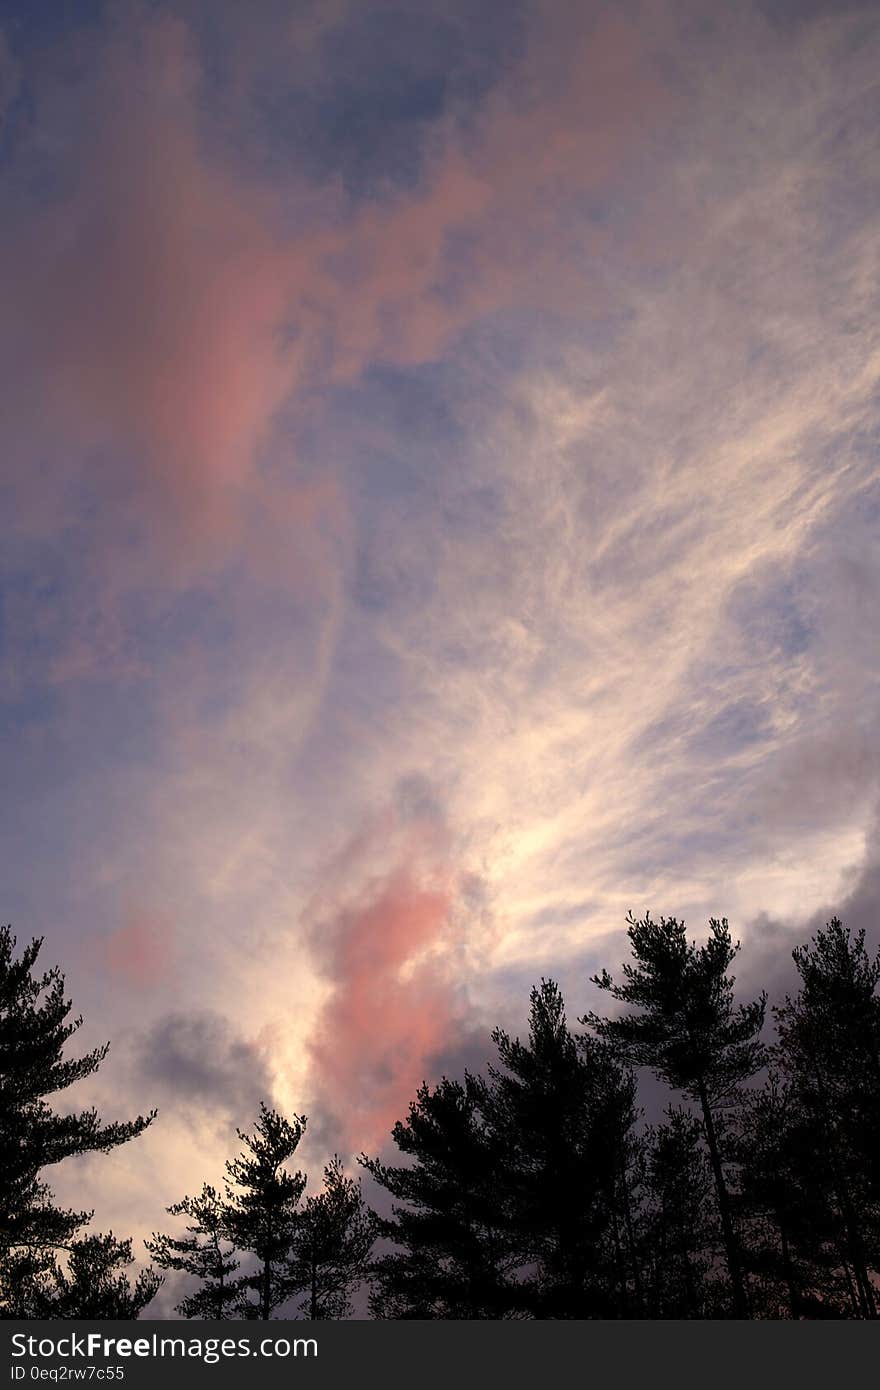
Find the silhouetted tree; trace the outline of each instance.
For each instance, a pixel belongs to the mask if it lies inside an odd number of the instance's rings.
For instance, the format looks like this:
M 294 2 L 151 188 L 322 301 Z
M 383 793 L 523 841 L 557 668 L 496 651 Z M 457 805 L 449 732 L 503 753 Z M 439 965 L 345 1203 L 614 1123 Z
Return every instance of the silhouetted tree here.
M 65 1319 L 136 1319 L 158 1290 L 163 1280 L 151 1268 L 140 1272 L 132 1284 L 123 1269 L 133 1263 L 131 1239 L 118 1240 L 111 1233 L 106 1235 L 94 1234 L 71 1241 L 63 1263 L 53 1259 L 49 1267 L 34 1271 L 13 1291 L 11 1317 L 22 1318 Z
M 765 1063 L 765 1049 L 758 1037 L 764 1022 L 766 995 L 747 1005 L 736 1007 L 733 1001 L 734 980 L 727 972 L 740 947 L 732 942 L 726 919 L 711 919 L 709 940 L 699 947 L 687 940 L 684 923 L 672 918 L 636 920 L 630 913 L 628 933 L 635 963 L 623 965 L 624 983 L 616 986 L 606 969 L 592 981 L 621 1002 L 634 1005 L 641 1011 L 609 1020 L 592 1013 L 585 1020 L 633 1065 L 647 1065 L 671 1086 L 699 1103 L 715 1186 L 735 1317 L 749 1317 L 749 1306 L 722 1155 L 723 1109 L 741 1084 L 755 1075 Z
M 305 1117 L 294 1116 L 291 1122 L 261 1102 L 259 1119 L 252 1136 L 238 1129 L 237 1134 L 245 1147 L 240 1157 L 226 1164 L 228 1176 L 225 1228 L 237 1251 L 254 1255 L 258 1264 L 258 1271 L 239 1280 L 241 1292 L 240 1311 L 244 1317 L 266 1319 L 292 1295 L 289 1267 L 294 1256 L 300 1216 L 298 1209 L 307 1179 L 300 1171 L 290 1173 L 284 1166 L 295 1153 L 306 1126 Z
M 745 1092 L 739 1109 L 736 1145 L 740 1179 L 740 1202 L 747 1233 L 745 1256 L 752 1279 L 753 1306 L 756 1315 L 775 1318 L 830 1317 L 842 1314 L 847 1289 L 839 1274 L 833 1213 L 828 1196 L 824 1165 L 816 1151 L 815 1125 L 800 1103 L 795 1089 L 772 1072 L 763 1088 Z
M 395 1198 L 392 1217 L 379 1222 L 380 1231 L 395 1247 L 375 1260 L 371 1270 L 374 1283 L 370 1306 L 374 1316 L 382 1318 L 497 1318 L 515 1313 L 517 1296 L 511 1277 L 513 1264 L 507 1232 L 506 1195 L 500 1181 L 501 1146 L 483 1122 L 485 1086 L 480 1079 L 467 1074 L 463 1083 L 445 1078 L 436 1087 L 422 1086 L 410 1107 L 407 1120 L 394 1125 L 393 1140 L 408 1162 L 393 1167 L 362 1155 L 361 1161 L 378 1185 Z
M 622 1063 L 607 1044 L 600 1049 L 592 1037 L 580 1035 L 575 1040 L 586 1060 L 593 1058 L 594 1078 L 598 1083 L 593 1121 L 608 1137 L 611 1174 L 608 1194 L 619 1312 L 620 1317 L 645 1317 L 644 1254 L 640 1230 L 645 1177 L 645 1137 L 634 1128 L 641 1113 L 637 1108 L 637 1082 L 631 1070 Z
M 377 1235 L 377 1220 L 364 1201 L 359 1182 L 345 1175 L 340 1158 L 336 1156 L 324 1169 L 324 1190 L 307 1200 L 299 1218 L 293 1257 L 288 1267 L 291 1290 L 306 1292 L 299 1309 L 310 1319 L 343 1319 L 351 1312 L 351 1296 L 354 1289 L 366 1278 L 370 1254 Z
M 839 1247 L 845 1276 L 850 1272 L 859 1317 L 877 1317 L 877 1295 L 872 1272 L 880 1269 L 880 998 L 876 992 L 880 976 L 880 953 L 872 960 L 866 951 L 864 931 L 853 937 L 836 917 L 806 945 L 792 954 L 802 983 L 799 993 L 774 1010 L 780 1039 L 775 1058 L 808 1123 L 813 1142 L 808 1161 L 815 1172 L 821 1172 L 837 1226 Z
M 773 1010 L 779 1035 L 765 1084 L 753 1084 L 769 1053 L 760 1039 L 766 998 L 736 1006 L 730 967 L 738 951 L 725 920 L 711 919 L 708 942 L 691 944 L 677 918 L 636 920 L 628 917 L 632 956 L 618 985 L 605 970 L 593 982 L 633 1010 L 611 1019 L 588 1014 L 586 1035 L 570 1031 L 559 986 L 547 979 L 532 991 L 527 1040 L 494 1030 L 498 1061 L 483 1074 L 423 1086 L 392 1135 L 403 1160 L 397 1167 L 361 1155 L 362 1165 L 392 1199 L 391 1216 L 379 1219 L 337 1156 L 325 1167 L 323 1190 L 302 1204 L 306 1178 L 288 1169 L 307 1124 L 262 1105 L 253 1135 L 238 1131 L 244 1151 L 228 1164 L 224 1196 L 208 1185 L 167 1209 L 188 1221 L 180 1237 L 155 1233 L 145 1246 L 160 1267 L 184 1273 L 196 1282 L 176 1306 L 182 1317 L 266 1319 L 297 1298 L 299 1312 L 317 1320 L 347 1317 L 357 1285 L 372 1279 L 371 1312 L 381 1318 L 701 1318 L 733 1315 L 769 1318 L 876 1317 L 880 1250 L 880 963 L 836 918 L 793 954 L 801 989 Z M 94 1110 L 57 1114 L 46 1099 L 97 1070 L 107 1047 L 70 1061 L 63 1050 L 81 1022 L 71 1017 L 61 972 L 35 973 L 38 940 L 17 956 L 9 928 L 0 931 L 0 1306 L 3 1318 L 137 1318 L 162 1283 L 152 1267 L 130 1279 L 131 1240 L 77 1233 L 91 1216 L 57 1206 L 42 1171 L 70 1155 L 110 1149 L 142 1132 L 154 1116 L 103 1126 Z M 694 1111 L 669 1107 L 664 1124 L 639 1130 L 634 1066 L 646 1066 L 694 1103 Z
M 221 1320 L 233 1314 L 241 1299 L 241 1283 L 233 1277 L 240 1265 L 227 1234 L 227 1212 L 225 1203 L 215 1188 L 205 1183 L 198 1197 L 187 1197 L 166 1209 L 170 1215 L 189 1217 L 185 1236 L 177 1237 L 154 1233 L 152 1239 L 145 1242 L 147 1250 L 160 1268 L 184 1272 L 199 1281 L 199 1287 L 181 1299 L 175 1309 L 182 1317 Z
M 500 1143 L 502 1159 L 496 1181 L 503 1186 L 511 1240 L 525 1274 L 522 1285 L 524 1306 L 530 1315 L 544 1319 L 630 1315 L 639 1273 L 626 1229 L 625 1157 L 628 1138 L 635 1121 L 635 1084 L 631 1074 L 616 1061 L 610 1049 L 592 1037 L 575 1039 L 567 1027 L 563 997 L 553 980 L 532 989 L 528 1042 L 510 1038 L 502 1029 L 493 1033 L 501 1066 L 490 1066 L 483 1108 L 489 1128 Z
M 95 1109 L 59 1114 L 45 1100 L 95 1072 L 107 1054 L 107 1044 L 77 1059 L 64 1058 L 64 1048 L 83 1020 L 70 1018 L 72 1005 L 64 993 L 64 976 L 57 967 L 42 974 L 34 972 L 42 941 L 35 940 L 15 957 L 16 940 L 9 927 L 0 928 L 0 1311 L 4 1316 L 22 1279 L 50 1281 L 56 1276 L 55 1251 L 66 1246 L 82 1260 L 94 1259 L 98 1241 L 105 1252 L 111 1251 L 109 1235 L 74 1242 L 74 1233 L 90 1219 L 90 1213 L 59 1208 L 41 1172 L 66 1158 L 96 1151 L 107 1151 L 139 1135 L 153 1121 L 155 1111 L 129 1122 L 102 1124 Z
M 648 1316 L 655 1318 L 679 1318 L 696 1319 L 706 1317 L 711 1301 L 710 1280 L 717 1228 L 711 1196 L 713 1178 L 705 1153 L 702 1126 L 689 1112 L 669 1107 L 666 1122 L 648 1130 L 645 1183 L 647 1200 L 643 1226 L 649 1289 Z

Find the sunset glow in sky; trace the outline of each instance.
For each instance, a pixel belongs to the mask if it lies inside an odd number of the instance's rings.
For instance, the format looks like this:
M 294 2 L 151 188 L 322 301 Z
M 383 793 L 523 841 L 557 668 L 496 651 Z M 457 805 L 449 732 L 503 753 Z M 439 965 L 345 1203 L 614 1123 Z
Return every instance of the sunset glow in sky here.
M 308 1165 L 381 1147 L 421 1080 L 481 1063 L 494 1024 L 522 1027 L 530 984 L 544 974 L 561 980 L 575 1015 L 591 1005 L 587 976 L 622 959 L 626 910 L 728 919 L 744 943 L 744 979 L 835 909 L 859 927 L 880 898 L 876 837 L 880 765 L 880 312 L 880 11 L 876 4 L 701 0 L 177 0 L 111 4 L 10 0 L 0 8 L 0 506 L 3 920 L 65 969 L 85 1044 L 112 1039 L 111 1057 L 80 1097 L 112 1118 L 159 1106 L 160 1119 L 138 1143 L 60 1168 L 58 1194 L 122 1236 L 161 1227 L 163 1207 L 220 1173 L 262 1097 L 310 1116 Z

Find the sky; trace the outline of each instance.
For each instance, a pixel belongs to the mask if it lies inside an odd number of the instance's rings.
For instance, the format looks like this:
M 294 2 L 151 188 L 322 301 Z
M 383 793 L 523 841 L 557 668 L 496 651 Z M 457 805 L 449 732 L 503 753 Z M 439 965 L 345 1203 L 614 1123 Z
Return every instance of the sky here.
M 137 1144 L 59 1167 L 56 1190 L 120 1235 L 167 1228 L 162 1209 L 221 1173 L 262 1099 L 309 1117 L 307 1162 L 379 1151 L 420 1083 L 483 1061 L 493 1025 L 522 1029 L 530 985 L 547 974 L 561 981 L 573 1016 L 595 1005 L 589 975 L 626 957 L 626 911 L 683 916 L 695 934 L 723 914 L 742 943 L 743 987 L 784 980 L 788 952 L 834 911 L 874 931 L 880 894 L 880 467 L 880 160 L 880 8 L 809 0 L 387 0 L 179 0 L 175 3 L 5 0 L 0 5 L 0 731 L 2 919 L 64 969 L 85 1045 L 112 1040 L 109 1058 L 75 1098 L 116 1119 L 158 1106 L 159 1119 Z

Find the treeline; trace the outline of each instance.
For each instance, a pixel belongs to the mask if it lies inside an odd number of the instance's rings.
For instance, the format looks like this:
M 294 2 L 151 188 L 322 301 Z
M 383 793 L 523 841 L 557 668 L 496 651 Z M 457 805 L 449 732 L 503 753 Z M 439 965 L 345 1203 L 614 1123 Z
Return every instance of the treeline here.
M 344 1318 L 358 1308 L 380 1318 L 544 1319 L 875 1318 L 880 1294 L 880 961 L 835 918 L 794 956 L 799 988 L 767 1013 L 766 998 L 737 1003 L 731 968 L 738 950 L 725 920 L 711 920 L 707 940 L 691 942 L 678 919 L 628 919 L 631 957 L 616 980 L 604 971 L 592 981 L 618 1005 L 609 1018 L 592 1011 L 571 1027 L 556 983 L 545 980 L 532 991 L 528 1037 L 493 1033 L 496 1059 L 483 1073 L 423 1085 L 392 1134 L 400 1161 L 358 1160 L 384 1195 L 382 1217 L 368 1208 L 360 1184 L 333 1158 L 318 1194 L 306 1197 L 306 1177 L 291 1165 L 307 1124 L 262 1105 L 252 1132 L 239 1131 L 242 1152 L 226 1164 L 225 1180 L 167 1208 L 185 1227 L 145 1242 L 154 1266 L 131 1279 L 132 1241 L 85 1233 L 91 1214 L 59 1209 L 42 1172 L 70 1155 L 111 1149 L 140 1135 L 155 1114 L 105 1126 L 94 1111 L 56 1114 L 45 1099 L 97 1070 L 107 1048 L 65 1061 L 64 1048 L 77 1027 L 59 970 L 35 973 L 39 941 L 17 956 L 10 929 L 0 932 L 0 1304 L 4 1318 L 137 1317 L 155 1296 L 166 1270 L 183 1276 L 177 1311 L 183 1318 Z M 648 1072 L 670 1092 L 661 1122 L 644 1123 L 637 1080 Z

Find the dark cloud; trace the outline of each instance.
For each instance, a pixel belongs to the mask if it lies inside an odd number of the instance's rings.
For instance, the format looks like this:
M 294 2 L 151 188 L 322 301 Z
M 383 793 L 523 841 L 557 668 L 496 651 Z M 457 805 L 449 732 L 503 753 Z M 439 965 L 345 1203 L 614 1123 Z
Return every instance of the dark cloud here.
M 853 932 L 865 930 L 867 940 L 875 947 L 880 945 L 880 853 L 877 848 L 877 835 L 876 827 L 871 837 L 874 847 L 872 856 L 863 868 L 856 885 L 840 906 L 838 914 Z M 822 924 L 813 918 L 812 929 Z
M 739 977 L 744 995 L 766 989 L 771 1005 L 797 989 L 799 980 L 790 954 L 796 947 L 806 944 L 833 917 L 837 915 L 853 935 L 864 929 L 868 949 L 874 951 L 880 948 L 880 850 L 878 844 L 879 816 L 868 836 L 870 850 L 850 890 L 813 913 L 806 921 L 797 925 L 776 919 L 762 913 L 750 923 L 745 934 L 746 940 L 739 962 Z
M 417 821 L 436 822 L 440 826 L 445 822 L 446 812 L 430 780 L 422 773 L 414 772 L 400 777 L 395 788 L 395 807 L 403 823 Z
M 151 1096 L 160 1103 L 214 1115 L 226 1115 L 237 1125 L 247 1127 L 261 1100 L 271 1098 L 271 1083 L 265 1060 L 256 1046 L 242 1038 L 222 1014 L 206 1010 L 189 1013 L 170 1013 L 159 1019 L 137 1045 L 135 1066 L 142 1082 L 149 1084 Z

